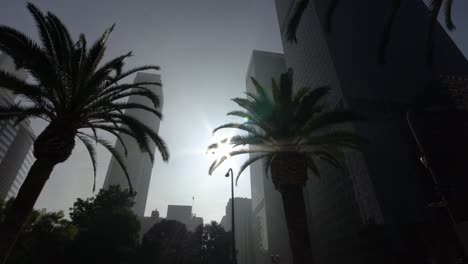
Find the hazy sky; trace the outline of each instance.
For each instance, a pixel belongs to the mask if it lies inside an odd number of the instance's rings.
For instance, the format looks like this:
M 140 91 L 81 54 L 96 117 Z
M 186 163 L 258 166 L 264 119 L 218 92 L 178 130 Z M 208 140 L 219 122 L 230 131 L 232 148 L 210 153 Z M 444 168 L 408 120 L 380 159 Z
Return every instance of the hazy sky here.
M 195 195 L 195 214 L 204 217 L 205 222 L 220 219 L 225 211 L 225 206 L 230 196 L 230 181 L 223 176 L 229 167 L 237 168 L 239 161 L 220 167 L 211 178 L 206 172 L 212 159 L 204 154 L 207 143 L 212 142 L 211 133 L 212 128 L 228 121 L 224 114 L 236 107 L 229 99 L 243 95 L 249 57 L 253 49 L 277 52 L 283 52 L 278 29 L 274 0 L 109 0 L 39 0 L 34 2 L 43 10 L 49 10 L 61 17 L 75 37 L 84 32 L 90 41 L 95 39 L 109 26 L 116 22 L 116 27 L 109 41 L 107 57 L 119 55 L 132 50 L 134 55 L 128 62 L 128 66 L 151 64 L 160 65 L 163 84 L 165 118 L 161 124 L 160 134 L 167 141 L 172 157 L 167 165 L 158 160 L 154 167 L 147 205 L 146 214 L 156 208 L 165 217 L 168 204 L 191 204 Z M 70 159 L 56 168 L 41 196 L 36 207 L 54 210 L 67 210 L 78 197 L 84 198 L 92 195 L 92 168 L 85 149 L 78 143 Z M 4 0 L 0 10 L 0 23 L 12 26 L 37 39 L 34 23 L 26 8 L 26 2 L 18 0 Z M 459 29 L 452 35 L 463 52 L 468 55 L 468 19 L 465 14 L 468 8 L 465 1 L 455 1 L 454 19 Z M 102 186 L 109 161 L 109 154 L 101 149 L 99 153 L 98 186 Z M 236 188 L 236 196 L 250 197 L 250 181 L 247 169 Z M 40 131 L 41 126 L 35 126 L 36 131 Z
M 278 52 L 282 50 L 273 0 L 141 0 L 137 1 L 119 0 L 79 0 L 41 0 L 33 2 L 43 10 L 50 10 L 61 18 L 75 37 L 84 32 L 88 37 L 88 42 L 95 39 L 109 26 L 116 22 L 116 27 L 108 43 L 107 55 L 116 56 L 132 50 L 134 56 L 128 60 L 128 66 L 155 64 L 161 66 L 164 98 L 164 119 L 161 124 L 160 133 L 170 146 L 171 158 L 167 165 L 159 160 L 155 162 L 148 199 L 146 214 L 156 208 L 165 216 L 168 204 L 192 204 L 192 196 L 196 196 L 194 212 L 208 221 L 220 219 L 224 214 L 226 204 L 230 196 L 230 181 L 224 176 L 230 164 L 219 168 L 213 176 L 208 176 L 207 171 L 212 158 L 205 155 L 206 145 L 210 143 L 212 128 L 228 121 L 224 114 L 236 107 L 229 99 L 243 95 L 245 88 L 245 77 L 251 51 L 257 49 Z M 85 148 L 78 143 L 71 159 L 57 166 L 35 207 L 56 210 L 69 208 L 77 197 L 87 197 L 92 195 L 92 167 Z M 37 39 L 34 23 L 26 8 L 26 1 L 8 0 L 3 2 L 0 11 L 0 23 L 12 26 Z M 99 161 L 98 186 L 102 186 L 109 161 L 110 155 L 102 148 L 98 155 Z M 247 169 L 236 188 L 236 196 L 250 197 L 250 177 Z M 234 170 L 238 165 L 232 163 Z

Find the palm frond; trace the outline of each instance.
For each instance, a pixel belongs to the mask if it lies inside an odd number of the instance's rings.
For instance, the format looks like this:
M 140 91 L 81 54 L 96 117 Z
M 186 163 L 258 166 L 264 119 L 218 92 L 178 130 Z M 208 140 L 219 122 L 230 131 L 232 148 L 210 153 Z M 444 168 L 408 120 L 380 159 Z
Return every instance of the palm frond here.
M 52 42 L 51 37 L 48 31 L 48 27 L 46 19 L 43 14 L 34 4 L 28 2 L 27 7 L 29 11 L 32 15 L 36 23 L 42 43 L 45 49 L 46 49 L 50 56 L 55 57 L 55 51 L 54 46 Z
M 96 129 L 100 129 L 111 134 L 115 136 L 122 146 L 123 147 L 125 156 L 129 155 L 128 154 L 128 148 L 127 148 L 125 143 L 120 135 L 120 133 L 117 133 L 115 127 L 106 126 L 98 125 L 94 125 L 90 124 L 89 127 L 89 128 Z M 130 136 L 133 134 L 129 134 Z M 124 131 L 123 133 L 125 133 Z
M 273 161 L 276 156 L 277 155 L 273 153 L 273 154 L 267 157 L 265 162 L 264 163 L 264 172 L 266 177 L 268 178 L 268 173 L 271 166 L 272 161 Z
M 318 177 L 321 177 L 320 170 L 319 170 L 317 165 L 315 161 L 312 157 L 308 156 L 306 156 L 307 167 Z
M 129 185 L 129 189 L 130 193 L 133 193 L 133 187 L 125 163 L 123 158 L 119 152 L 115 150 L 111 143 L 99 137 L 97 143 L 101 145 L 109 151 L 114 159 L 115 159 L 123 171 L 126 177 L 127 181 Z M 86 134 L 82 134 L 84 135 L 89 137 L 90 138 L 94 138 L 91 136 Z
M 132 69 L 122 73 L 116 76 L 111 80 L 111 84 L 114 84 L 135 73 L 146 70 L 160 70 L 160 67 L 155 65 L 146 65 L 144 66 L 136 67 Z M 159 85 L 161 85 L 160 83 Z
M 453 31 L 457 28 L 456 27 L 453 22 L 452 18 L 452 14 L 453 0 L 445 0 L 445 20 L 445 24 L 448 30 L 451 31 Z
M 245 169 L 255 162 L 263 158 L 265 158 L 273 155 L 271 154 L 267 154 L 263 155 L 260 155 L 252 157 L 251 157 L 246 161 L 242 164 L 236 177 L 236 187 L 240 176 Z
M 94 174 L 93 179 L 93 187 L 92 189 L 94 193 L 96 186 L 97 167 L 97 163 L 96 152 L 95 147 L 90 139 L 89 140 L 90 135 L 89 135 L 79 132 L 80 133 L 76 135 L 79 139 L 85 146 L 88 152 L 92 162 L 93 170 Z M 87 137 L 83 136 L 83 134 L 87 136 L 89 136 Z
M 293 72 L 292 68 L 289 68 L 287 72 L 282 74 L 281 73 L 280 80 L 279 101 L 277 102 L 281 105 L 286 105 L 290 104 L 292 100 L 293 76 Z
M 288 42 L 293 43 L 297 43 L 297 36 L 296 38 L 298 28 L 301 21 L 301 19 L 309 3 L 309 0 L 300 0 L 296 6 L 296 7 L 293 12 L 292 16 L 288 23 L 287 28 L 286 37 Z
M 221 158 L 216 160 L 210 165 L 209 170 L 209 175 L 213 175 L 212 174 L 216 168 L 220 166 L 226 159 L 227 161 L 227 157 L 225 156 L 221 157 Z
M 387 12 L 386 18 L 385 19 L 385 23 L 384 27 L 379 46 L 379 62 L 382 63 L 382 64 L 386 62 L 386 54 L 387 48 L 390 42 L 391 35 L 391 31 L 397 14 L 400 8 L 402 1 L 403 0 L 391 0 L 390 2 L 390 6 Z
M 220 129 L 231 128 L 242 130 L 255 135 L 262 136 L 262 134 L 258 131 L 252 125 L 236 123 L 227 123 L 229 124 L 222 125 L 216 128 L 212 131 L 213 134 L 220 130 Z
M 155 144 L 158 149 L 161 156 L 164 161 L 167 161 L 169 158 L 169 153 L 166 144 L 158 134 L 145 124 L 139 120 L 131 116 L 108 113 L 106 114 L 107 118 L 112 118 L 119 123 L 126 125 L 129 129 L 135 133 L 135 136 L 149 136 Z

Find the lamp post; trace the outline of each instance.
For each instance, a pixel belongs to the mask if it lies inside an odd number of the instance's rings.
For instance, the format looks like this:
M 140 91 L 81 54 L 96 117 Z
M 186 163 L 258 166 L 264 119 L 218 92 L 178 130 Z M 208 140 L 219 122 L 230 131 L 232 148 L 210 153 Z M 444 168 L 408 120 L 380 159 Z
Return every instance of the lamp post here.
M 233 257 L 232 262 L 233 264 L 237 264 L 236 250 L 235 241 L 235 221 L 234 202 L 234 188 L 233 171 L 231 167 L 226 174 L 225 177 L 231 177 L 231 196 L 232 216 L 231 220 L 232 224 L 232 243 Z

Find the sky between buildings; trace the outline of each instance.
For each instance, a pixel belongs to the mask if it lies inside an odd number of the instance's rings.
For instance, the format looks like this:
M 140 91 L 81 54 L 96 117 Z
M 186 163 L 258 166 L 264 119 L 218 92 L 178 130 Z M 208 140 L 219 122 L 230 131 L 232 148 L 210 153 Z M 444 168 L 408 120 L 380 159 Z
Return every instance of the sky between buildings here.
M 51 11 L 60 17 L 69 28 L 75 38 L 81 33 L 85 34 L 89 41 L 96 39 L 109 26 L 116 22 L 116 27 L 109 40 L 106 59 L 132 51 L 134 56 L 128 60 L 128 67 L 150 64 L 161 65 L 164 99 L 163 119 L 160 133 L 170 146 L 171 160 L 166 164 L 157 159 L 154 166 L 146 211 L 147 216 L 156 208 L 165 217 L 168 204 L 178 204 L 191 205 L 195 196 L 194 212 L 206 221 L 215 220 L 219 221 L 224 214 L 226 204 L 230 196 L 230 181 L 223 176 L 229 167 L 238 168 L 240 162 L 235 160 L 219 168 L 213 176 L 208 176 L 207 171 L 212 158 L 205 155 L 206 145 L 213 141 L 211 130 L 221 124 L 237 120 L 224 117 L 227 112 L 235 109 L 235 104 L 228 99 L 242 96 L 245 91 L 245 77 L 251 52 L 255 49 L 282 53 L 280 34 L 273 0 L 141 0 L 137 1 L 117 0 L 38 0 L 33 2 L 44 11 Z M 87 153 L 82 144 L 78 144 L 71 158 L 56 168 L 39 199 L 36 207 L 54 210 L 69 210 L 76 198 L 92 197 L 92 167 Z M 12 26 L 38 40 L 34 23 L 26 8 L 26 1 L 6 0 L 0 6 L 0 24 Z M 465 14 L 468 9 L 467 1 L 454 1 L 454 20 L 459 29 L 452 36 L 465 55 L 468 54 L 468 19 Z M 105 150 L 99 148 L 98 187 L 102 186 L 110 157 Z M 236 196 L 250 197 L 250 184 L 249 171 L 245 170 L 236 189 Z M 43 129 L 43 124 L 34 122 L 34 130 L 38 133 Z

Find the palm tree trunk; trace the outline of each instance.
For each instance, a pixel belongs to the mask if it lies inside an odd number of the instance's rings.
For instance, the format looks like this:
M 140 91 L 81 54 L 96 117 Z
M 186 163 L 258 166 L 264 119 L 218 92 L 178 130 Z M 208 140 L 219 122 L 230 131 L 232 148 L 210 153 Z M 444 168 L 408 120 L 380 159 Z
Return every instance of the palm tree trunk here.
M 0 264 L 6 264 L 8 258 L 22 230 L 24 225 L 27 221 L 36 201 L 49 177 L 55 165 L 56 164 L 42 158 L 35 161 L 27 175 L 26 179 L 22 185 L 16 198 L 11 208 L 7 212 L 5 220 L 0 226 Z
M 285 213 L 293 259 L 293 264 L 312 264 L 313 262 L 310 239 L 309 236 L 308 227 L 305 204 L 303 194 L 302 185 L 296 184 L 290 185 L 282 185 L 280 190 L 282 197 Z

